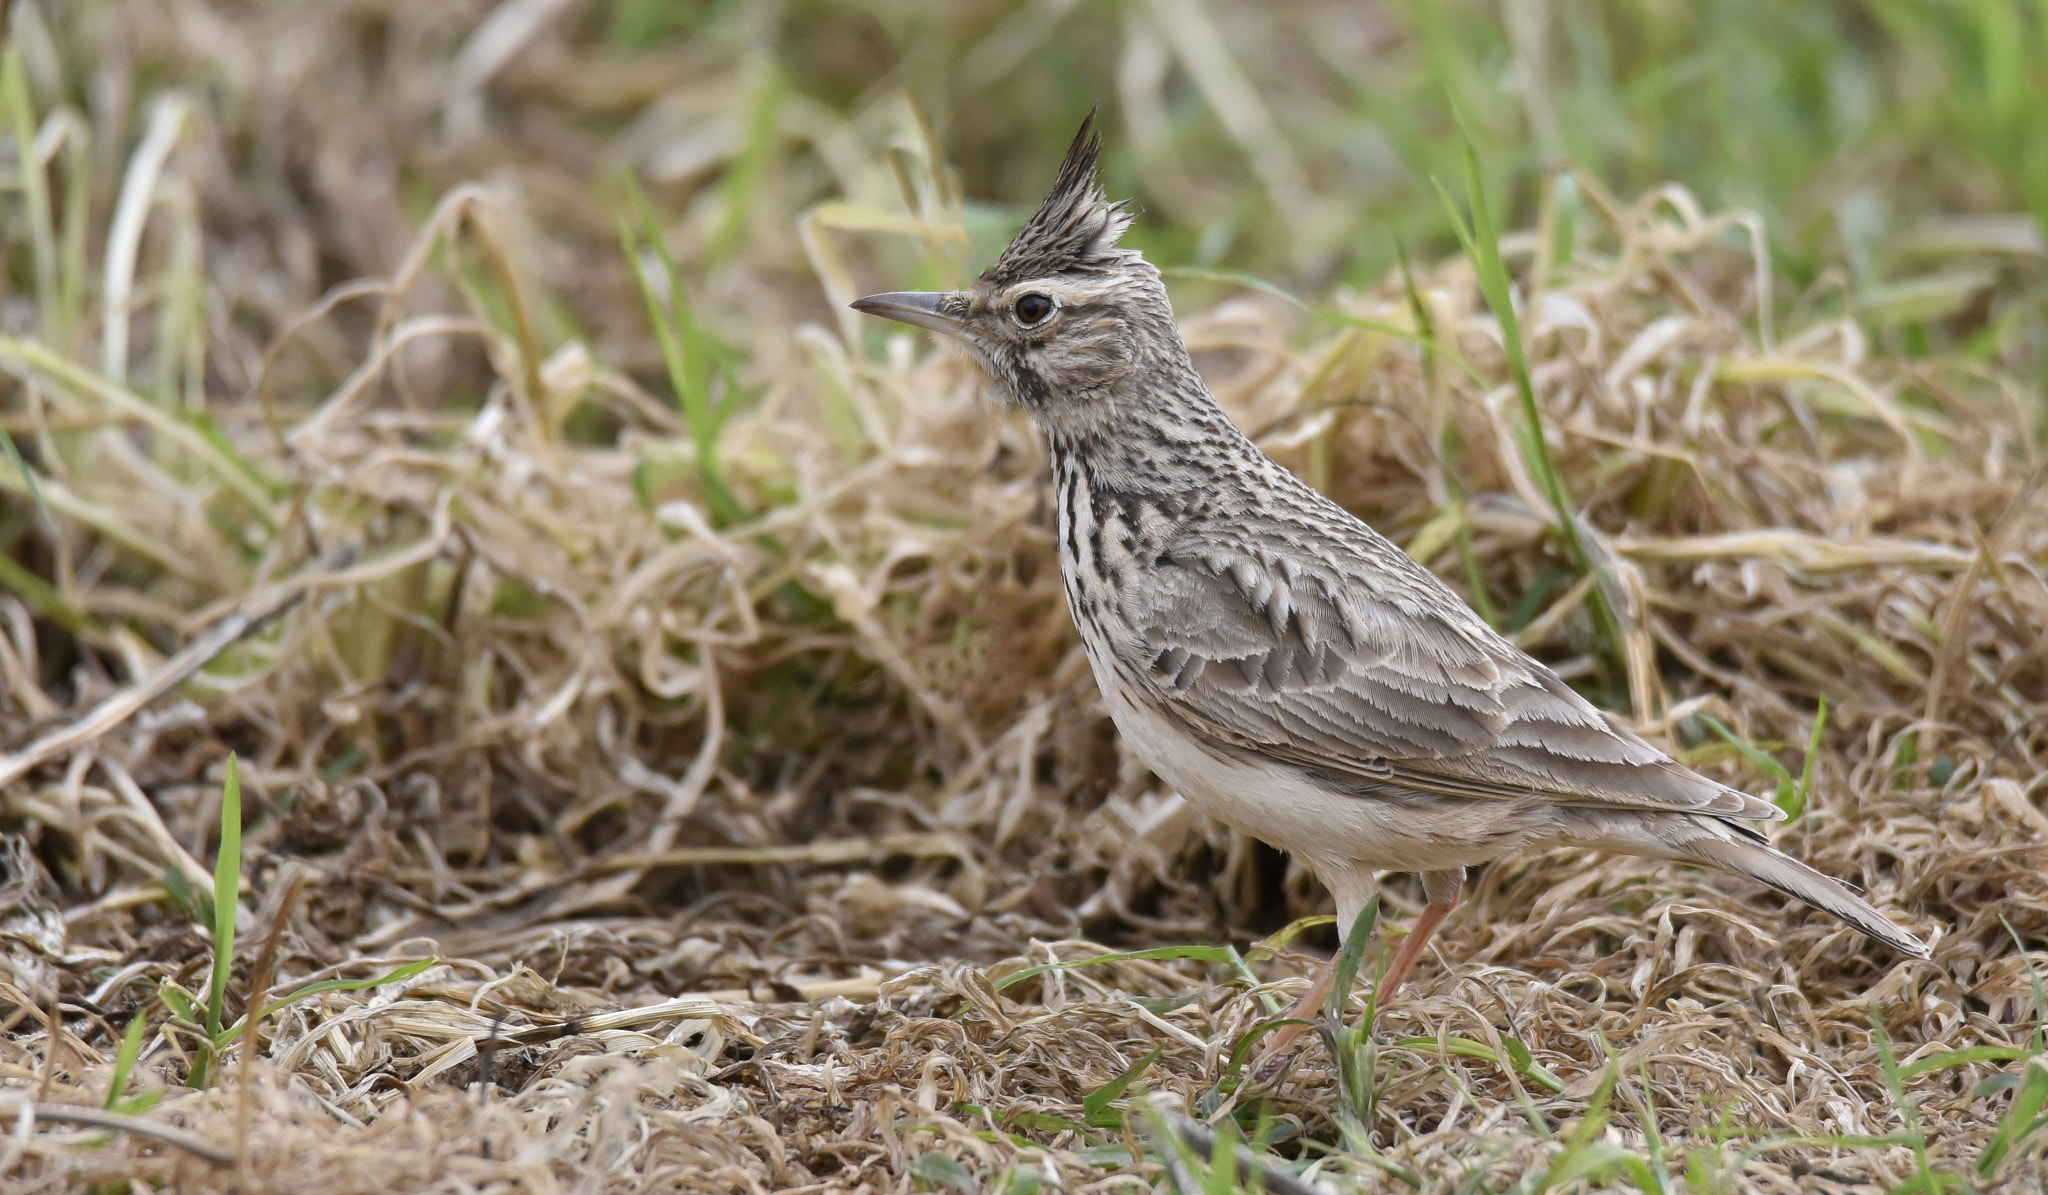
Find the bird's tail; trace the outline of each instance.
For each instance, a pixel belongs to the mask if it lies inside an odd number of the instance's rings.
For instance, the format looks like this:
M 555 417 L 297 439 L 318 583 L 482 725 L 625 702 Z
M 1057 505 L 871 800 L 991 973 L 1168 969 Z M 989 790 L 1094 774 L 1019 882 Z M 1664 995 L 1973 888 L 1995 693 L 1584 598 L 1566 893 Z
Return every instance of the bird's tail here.
M 1753 878 L 1778 891 L 1835 916 L 1862 933 L 1902 953 L 1921 959 L 1930 957 L 1930 948 L 1915 935 L 1897 926 L 1878 909 L 1839 883 L 1763 842 L 1737 837 L 1742 832 L 1717 826 L 1711 831 L 1691 836 L 1674 845 L 1678 854 L 1720 869 Z

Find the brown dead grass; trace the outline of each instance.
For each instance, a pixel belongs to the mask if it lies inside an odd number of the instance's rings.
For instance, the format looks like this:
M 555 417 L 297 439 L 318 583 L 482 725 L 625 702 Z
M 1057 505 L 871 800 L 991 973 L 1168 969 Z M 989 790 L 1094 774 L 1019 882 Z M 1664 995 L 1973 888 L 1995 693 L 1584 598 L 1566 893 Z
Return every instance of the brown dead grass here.
M 1799 315 L 1773 332 L 1742 222 L 1700 213 L 1681 191 L 1591 204 L 1573 261 L 1509 255 L 1543 297 L 1526 318 L 1549 442 L 1620 588 L 1626 670 L 1603 675 L 1592 625 L 1517 450 L 1499 337 L 1461 260 L 1418 272 L 1434 348 L 1377 329 L 1417 327 L 1400 279 L 1331 300 L 1332 322 L 1262 296 L 1221 300 L 1184 325 L 1216 393 L 1271 451 L 1502 612 L 1547 585 L 1519 639 L 1735 784 L 1769 781 L 1700 729 L 1709 714 L 1798 768 L 1820 696 L 1831 706 L 1811 807 L 1780 840 L 1937 940 L 1932 963 L 1906 962 L 1741 880 L 1635 860 L 1555 853 L 1485 871 L 1409 993 L 1379 1016 L 1363 1136 L 1345 1137 L 1336 1073 L 1319 1045 L 1277 1084 L 1238 1085 L 1231 1049 L 1304 981 L 1314 936 L 1232 966 L 1144 960 L 1054 972 L 996 991 L 1006 972 L 1119 947 L 1248 942 L 1325 902 L 1275 855 L 1200 820 L 1119 749 L 1067 624 L 1045 502 L 1043 451 L 1023 419 L 991 408 L 964 361 L 838 315 L 805 264 L 837 291 L 961 243 L 957 202 L 901 106 L 880 101 L 851 123 L 788 108 L 792 189 L 764 192 L 742 252 L 717 250 L 717 205 L 657 191 L 699 308 L 744 364 L 718 455 L 749 519 L 715 526 L 595 175 L 717 134 L 745 67 L 707 59 L 695 85 L 603 66 L 573 29 L 550 28 L 490 86 L 457 70 L 461 13 L 91 6 L 57 35 L 101 41 L 98 80 L 197 79 L 142 252 L 126 382 L 97 370 L 98 323 L 0 341 L 8 420 L 58 518 L 44 524 L 9 473 L 10 558 L 47 585 L 0 597 L 6 887 L 0 890 L 0 1171 L 10 1192 L 70 1190 L 119 1179 L 161 1188 L 302 1192 L 855 1189 L 1036 1180 L 1073 1189 L 1170 1181 L 1145 1121 L 1084 1130 L 1083 1099 L 1149 1056 L 1142 1085 L 1182 1109 L 1266 1121 L 1289 1159 L 1341 1144 L 1316 1176 L 1332 1186 L 1502 1187 L 1545 1169 L 1619 1057 L 1611 1144 L 1739 1191 L 1906 1181 L 1921 1164 L 1910 1145 L 1761 1140 L 1922 1134 L 1929 1165 L 1970 1175 L 2010 1096 L 1984 1080 L 2044 1062 L 1967 1061 L 1887 1086 L 1874 1021 L 1908 1062 L 1975 1045 L 2024 1046 L 2041 1017 L 2026 962 L 2048 969 L 2048 537 L 2039 398 L 1988 368 L 1875 354 L 1852 318 Z M 254 1060 L 232 1049 L 219 1087 L 184 1089 L 190 1047 L 154 991 L 204 988 L 212 947 L 164 885 L 208 889 L 224 758 L 234 750 L 247 791 L 242 923 L 228 1002 L 433 955 L 439 964 L 406 984 L 312 998 L 262 1022 Z M 136 1087 L 164 1092 L 145 1120 L 191 1132 L 205 1148 L 61 1119 L 105 1102 L 119 1032 L 138 1014 L 151 1028 Z M 95 264 L 118 190 L 120 126 L 91 129 Z M 1563 1090 L 1451 1047 L 1461 1038 L 1502 1056 L 1518 1041 Z M 179 294 L 201 297 L 204 357 L 177 338 Z M 640 118 L 607 141 L 562 116 L 625 110 Z M 217 442 L 178 414 L 193 369 Z M 891 145 L 924 207 L 908 211 L 883 165 Z M 179 273 L 180 229 L 205 245 L 203 272 Z M 2039 1184 L 2039 1143 L 1997 1178 Z M 1403 879 L 1386 896 L 1395 921 L 1416 903 Z

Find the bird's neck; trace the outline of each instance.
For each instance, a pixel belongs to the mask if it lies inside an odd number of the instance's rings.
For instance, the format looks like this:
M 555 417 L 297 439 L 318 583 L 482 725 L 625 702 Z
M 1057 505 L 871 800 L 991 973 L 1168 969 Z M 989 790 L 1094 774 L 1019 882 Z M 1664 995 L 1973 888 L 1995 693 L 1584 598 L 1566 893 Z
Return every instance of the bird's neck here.
M 1131 493 L 1158 493 L 1211 488 L 1220 474 L 1262 454 L 1234 425 L 1204 385 L 1179 345 L 1178 358 L 1155 362 L 1110 393 L 1065 406 L 1062 416 L 1039 418 L 1057 468 L 1086 475 L 1092 486 Z

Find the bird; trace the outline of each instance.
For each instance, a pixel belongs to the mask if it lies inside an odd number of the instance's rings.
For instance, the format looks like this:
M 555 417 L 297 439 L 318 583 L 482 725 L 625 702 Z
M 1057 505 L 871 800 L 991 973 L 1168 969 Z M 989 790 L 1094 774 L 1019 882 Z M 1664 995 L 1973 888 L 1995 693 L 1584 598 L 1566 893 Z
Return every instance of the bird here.
M 987 375 L 995 398 L 1030 414 L 1049 448 L 1065 596 L 1106 707 L 1127 748 L 1201 813 L 1285 851 L 1312 870 L 1334 899 L 1340 936 L 1348 933 L 1386 872 L 1419 872 L 1427 902 L 1376 989 L 1382 1003 L 1399 989 L 1460 894 L 1469 867 L 1553 848 L 1582 846 L 1740 873 L 1833 916 L 1900 953 L 1925 960 L 1930 948 L 1847 887 L 1770 845 L 1762 827 L 1783 816 L 1775 805 L 1688 769 L 1501 636 L 1442 580 L 1364 522 L 1267 456 L 1226 414 L 1204 384 L 1183 341 L 1159 270 L 1119 241 L 1134 216 L 1128 201 L 1108 201 L 1099 178 L 1100 138 L 1091 112 L 1072 141 L 1048 195 L 997 259 L 966 291 L 877 293 L 853 301 L 854 310 L 928 329 L 961 344 Z M 1337 959 L 1318 972 L 1263 1057 L 1282 1051 L 1328 997 Z

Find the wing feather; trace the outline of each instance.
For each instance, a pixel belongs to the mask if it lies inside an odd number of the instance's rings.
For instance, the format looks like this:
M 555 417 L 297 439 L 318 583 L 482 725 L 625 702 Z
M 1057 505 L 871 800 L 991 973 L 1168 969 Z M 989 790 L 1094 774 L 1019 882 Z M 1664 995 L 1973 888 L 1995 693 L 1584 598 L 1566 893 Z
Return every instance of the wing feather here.
M 1470 799 L 1512 800 L 1538 796 L 1580 805 L 1704 813 L 1751 821 L 1777 817 L 1775 807 L 1688 770 L 1570 689 L 1553 672 L 1497 635 L 1433 576 L 1363 526 L 1363 537 L 1324 532 L 1330 541 L 1278 555 L 1185 532 L 1163 552 L 1144 582 L 1119 594 L 1125 632 L 1112 646 L 1122 666 L 1191 731 L 1218 744 L 1286 760 L 1341 784 L 1386 785 Z

